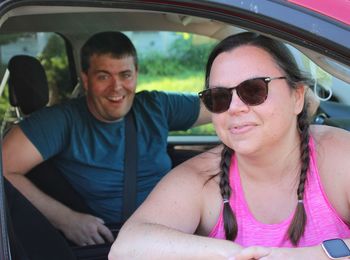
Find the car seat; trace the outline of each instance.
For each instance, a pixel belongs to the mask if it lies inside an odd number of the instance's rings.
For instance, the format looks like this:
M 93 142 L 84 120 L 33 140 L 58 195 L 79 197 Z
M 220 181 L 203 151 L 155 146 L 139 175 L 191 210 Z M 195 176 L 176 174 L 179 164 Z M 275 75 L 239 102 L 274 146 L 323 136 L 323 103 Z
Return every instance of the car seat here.
M 25 55 L 18 55 L 11 58 L 8 65 L 8 69 L 10 73 L 8 82 L 9 88 L 9 100 L 11 105 L 15 108 L 17 117 L 20 120 L 23 116 L 27 116 L 33 112 L 46 106 L 49 100 L 49 91 L 47 78 L 44 69 L 39 61 L 33 57 Z
M 9 88 L 9 99 L 10 103 L 15 109 L 17 118 L 14 123 L 17 124 L 25 117 L 30 116 L 31 113 L 43 108 L 49 103 L 49 90 L 48 83 L 45 71 L 39 60 L 31 56 L 23 55 L 17 55 L 10 59 L 8 67 L 10 73 L 8 82 Z M 27 177 L 33 181 L 41 190 L 70 207 L 72 207 L 81 212 L 91 212 L 76 192 L 66 180 L 58 171 L 52 163 L 52 160 L 48 160 L 37 166 L 27 174 Z
M 9 102 L 11 107 L 5 114 L 1 128 L 3 137 L 13 125 L 19 122 L 26 116 L 37 110 L 46 106 L 49 100 L 49 91 L 47 78 L 44 69 L 38 60 L 32 56 L 24 55 L 16 55 L 10 59 L 8 65 L 9 79 L 8 77 L 9 97 Z
M 13 259 L 75 259 L 74 255 L 65 239 L 27 199 L 5 179 L 4 182 L 8 213 L 9 231 L 11 250 L 15 254 Z M 18 55 L 11 58 L 8 65 L 9 75 L 9 103 L 14 107 L 16 115 L 16 120 L 12 123 L 16 124 L 20 122 L 24 117 L 28 116 L 33 112 L 46 106 L 49 100 L 49 91 L 47 78 L 44 69 L 41 64 L 36 58 L 25 55 Z M 45 186 L 44 180 L 49 180 L 54 181 L 59 178 L 49 160 L 36 167 L 27 174 L 38 186 Z

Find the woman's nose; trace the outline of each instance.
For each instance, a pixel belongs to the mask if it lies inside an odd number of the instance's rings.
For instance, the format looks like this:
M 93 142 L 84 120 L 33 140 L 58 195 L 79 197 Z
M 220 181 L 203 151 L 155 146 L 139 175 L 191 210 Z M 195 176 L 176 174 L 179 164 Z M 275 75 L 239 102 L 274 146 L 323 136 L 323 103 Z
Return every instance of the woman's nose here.
M 232 95 L 230 105 L 228 110 L 229 112 L 234 114 L 236 113 L 245 112 L 249 110 L 249 106 L 243 102 L 239 96 L 238 95 L 236 89 L 233 89 L 232 91 Z

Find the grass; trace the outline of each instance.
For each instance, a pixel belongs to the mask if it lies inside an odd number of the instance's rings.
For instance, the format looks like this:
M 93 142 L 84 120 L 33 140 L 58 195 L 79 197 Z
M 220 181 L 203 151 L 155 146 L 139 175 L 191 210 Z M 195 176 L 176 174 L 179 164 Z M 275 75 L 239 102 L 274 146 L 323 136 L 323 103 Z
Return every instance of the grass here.
M 198 92 L 204 89 L 204 77 L 203 73 L 197 72 L 193 72 L 191 73 L 187 73 L 176 76 L 151 76 L 140 74 L 139 77 L 137 91 L 146 90 L 161 90 L 165 91 Z

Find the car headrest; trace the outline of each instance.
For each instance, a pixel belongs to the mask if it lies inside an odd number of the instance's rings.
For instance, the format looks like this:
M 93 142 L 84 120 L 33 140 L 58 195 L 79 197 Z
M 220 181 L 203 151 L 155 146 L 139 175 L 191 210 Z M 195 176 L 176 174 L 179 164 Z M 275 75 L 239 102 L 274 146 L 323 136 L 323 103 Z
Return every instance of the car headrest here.
M 27 115 L 37 110 L 46 106 L 49 100 L 49 92 L 47 78 L 44 69 L 39 61 L 35 58 L 30 56 L 24 55 L 18 55 L 11 58 L 8 65 L 8 69 L 10 73 L 8 82 L 9 88 L 9 94 L 10 104 L 13 106 L 19 107 L 23 114 Z

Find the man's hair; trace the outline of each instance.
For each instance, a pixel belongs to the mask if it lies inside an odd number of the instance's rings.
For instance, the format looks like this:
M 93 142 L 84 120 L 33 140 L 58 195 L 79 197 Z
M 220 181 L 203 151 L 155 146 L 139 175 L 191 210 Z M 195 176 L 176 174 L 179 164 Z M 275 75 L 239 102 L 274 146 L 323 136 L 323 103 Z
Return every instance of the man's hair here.
M 81 67 L 83 72 L 87 73 L 90 65 L 90 59 L 94 54 L 101 55 L 107 54 L 113 57 L 119 59 L 131 56 L 134 60 L 135 67 L 138 68 L 137 54 L 136 50 L 133 44 L 129 38 L 124 34 L 120 32 L 114 32 L 104 32 L 98 33 L 89 38 L 86 42 L 81 49 Z

